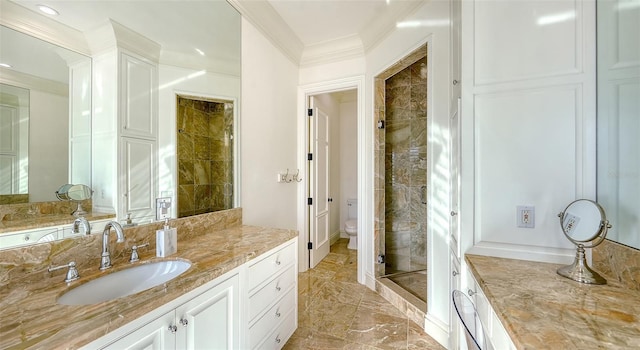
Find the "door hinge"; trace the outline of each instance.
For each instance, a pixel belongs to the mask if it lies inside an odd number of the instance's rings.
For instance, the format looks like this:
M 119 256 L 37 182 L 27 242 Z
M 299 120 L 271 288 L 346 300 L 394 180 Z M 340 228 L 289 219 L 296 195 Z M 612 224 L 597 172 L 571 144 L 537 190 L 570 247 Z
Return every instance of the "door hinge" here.
M 308 153 L 307 158 L 308 161 L 312 161 L 313 160 L 312 153 Z
M 312 205 L 312 198 L 308 198 L 307 204 L 310 205 Z
M 307 248 L 310 250 L 313 249 L 313 245 L 312 242 L 308 242 Z
M 313 109 L 308 109 L 308 115 L 309 117 L 313 116 Z

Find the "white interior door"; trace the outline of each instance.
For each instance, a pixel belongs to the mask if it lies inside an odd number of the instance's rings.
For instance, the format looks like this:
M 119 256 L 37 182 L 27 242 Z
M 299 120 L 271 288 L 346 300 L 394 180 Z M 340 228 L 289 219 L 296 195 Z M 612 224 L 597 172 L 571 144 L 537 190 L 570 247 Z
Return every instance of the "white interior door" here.
M 309 251 L 310 256 L 309 261 L 309 268 L 313 268 L 329 253 L 330 245 L 329 225 L 330 221 L 330 206 L 331 202 L 329 190 L 329 116 L 319 108 L 314 106 L 313 96 L 309 98 L 309 108 L 312 112 L 309 123 L 310 129 L 310 138 L 309 152 L 311 156 L 309 163 L 311 177 L 309 184 L 309 215 L 310 221 L 309 228 L 310 232 Z

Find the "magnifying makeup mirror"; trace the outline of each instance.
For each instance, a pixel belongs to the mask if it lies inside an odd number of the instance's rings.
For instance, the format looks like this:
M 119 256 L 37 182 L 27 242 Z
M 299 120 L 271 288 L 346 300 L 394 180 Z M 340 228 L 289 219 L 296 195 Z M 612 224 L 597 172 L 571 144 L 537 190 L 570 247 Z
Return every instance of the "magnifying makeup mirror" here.
M 592 248 L 603 242 L 606 236 L 608 229 L 612 227 L 609 223 L 602 207 L 597 203 L 593 201 L 585 199 L 579 199 L 569 204 L 563 211 L 558 214 L 562 230 L 567 238 L 573 243 L 577 245 L 577 250 L 575 259 L 573 264 L 558 269 L 557 273 L 562 276 L 581 283 L 592 284 L 606 284 L 606 279 L 601 276 L 587 265 L 585 257 L 585 248 Z
M 72 201 L 77 203 L 77 209 L 71 214 L 77 217 L 87 214 L 87 212 L 83 209 L 82 205 L 82 201 L 86 200 L 91 198 L 93 192 L 90 187 L 81 184 L 75 185 L 69 184 L 65 184 L 56 191 L 56 195 L 59 200 L 67 200 Z

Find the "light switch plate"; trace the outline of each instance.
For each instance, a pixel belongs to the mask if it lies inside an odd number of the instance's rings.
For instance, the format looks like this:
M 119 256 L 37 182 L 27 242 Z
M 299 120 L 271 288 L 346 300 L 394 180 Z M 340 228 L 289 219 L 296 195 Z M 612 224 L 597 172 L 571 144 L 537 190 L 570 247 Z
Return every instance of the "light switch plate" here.
M 167 218 L 170 218 L 172 201 L 171 197 L 159 197 L 161 198 L 156 198 L 156 220 L 159 221 L 163 220 Z

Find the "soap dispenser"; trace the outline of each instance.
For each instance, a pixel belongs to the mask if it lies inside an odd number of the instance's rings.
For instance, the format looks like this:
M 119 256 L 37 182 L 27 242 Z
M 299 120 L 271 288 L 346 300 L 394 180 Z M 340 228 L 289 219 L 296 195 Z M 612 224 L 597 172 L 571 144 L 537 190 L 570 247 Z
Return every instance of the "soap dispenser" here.
M 166 257 L 176 253 L 177 251 L 177 228 L 169 228 L 168 218 L 165 218 L 164 228 L 156 231 L 156 257 Z

